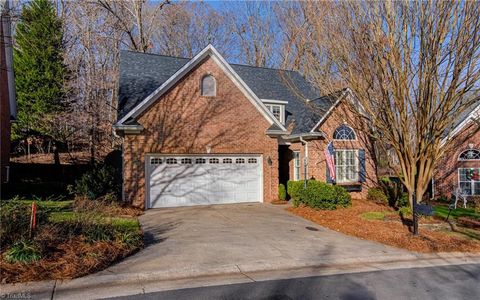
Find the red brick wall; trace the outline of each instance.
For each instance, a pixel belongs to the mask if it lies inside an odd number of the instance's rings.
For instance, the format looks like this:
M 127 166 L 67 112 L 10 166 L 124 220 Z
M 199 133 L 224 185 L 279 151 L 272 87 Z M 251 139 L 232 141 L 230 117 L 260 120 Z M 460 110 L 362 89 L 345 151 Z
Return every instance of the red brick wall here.
M 345 123 L 354 129 L 356 134 L 357 139 L 353 141 L 333 141 L 334 148 L 339 149 L 365 149 L 366 182 L 362 183 L 362 192 L 351 192 L 353 198 L 365 198 L 369 187 L 376 185 L 377 181 L 376 169 L 374 159 L 372 145 L 366 135 L 362 133 L 364 123 L 357 119 L 354 114 L 350 111 L 345 103 L 340 103 L 320 127 L 319 130 L 326 134 L 328 140 L 319 140 L 309 141 L 308 146 L 309 157 L 308 174 L 308 178 L 314 177 L 317 180 L 326 182 L 326 163 L 324 154 L 324 150 L 329 141 L 333 139 L 333 134 L 336 128 Z M 294 143 L 289 147 L 293 151 L 300 150 L 301 162 L 301 179 L 304 179 L 304 160 L 305 147 L 300 143 Z M 290 163 L 290 179 L 293 179 L 293 159 Z
M 264 201 L 269 202 L 277 198 L 278 190 L 278 143 L 276 139 L 268 137 L 265 133 L 270 124 L 210 57 L 203 62 L 186 76 L 174 87 L 160 98 L 143 115 L 138 118 L 138 122 L 144 126 L 144 131 L 138 135 L 126 135 L 123 142 L 124 160 L 124 192 L 125 200 L 143 209 L 145 202 L 145 153 L 179 154 L 214 154 L 230 153 L 263 154 L 264 194 Z M 204 97 L 200 95 L 200 80 L 207 74 L 211 74 L 215 77 L 217 85 L 217 97 Z M 270 167 L 267 163 L 269 156 L 273 162 Z
M 463 151 L 468 150 L 470 145 L 475 149 L 480 149 L 480 132 L 478 128 L 474 123 L 470 123 L 462 132 L 457 135 L 446 145 L 447 149 L 442 158 L 437 165 L 437 169 L 434 175 L 435 182 L 434 189 L 435 197 L 445 196 L 449 197 L 454 192 L 458 185 L 458 168 L 469 168 L 473 167 L 480 168 L 480 161 L 458 161 L 458 157 Z
M 6 178 L 6 168 L 9 164 L 10 142 L 10 121 L 9 98 L 6 61 L 5 55 L 3 31 L 1 19 L 0 20 L 0 170 L 1 168 L 0 177 L 0 182 L 5 182 Z

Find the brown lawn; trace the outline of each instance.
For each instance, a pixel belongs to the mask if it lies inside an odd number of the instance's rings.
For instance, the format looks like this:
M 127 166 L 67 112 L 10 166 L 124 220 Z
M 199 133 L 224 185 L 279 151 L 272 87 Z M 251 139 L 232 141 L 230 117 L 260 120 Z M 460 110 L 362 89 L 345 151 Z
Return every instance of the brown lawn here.
M 480 240 L 451 232 L 429 230 L 421 227 L 419 236 L 415 237 L 409 232 L 408 226 L 404 225 L 401 220 L 399 214 L 390 208 L 372 203 L 365 200 L 352 200 L 352 207 L 338 209 L 333 211 L 317 210 L 308 207 L 288 208 L 290 212 L 333 230 L 364 239 L 376 241 L 385 244 L 413 251 L 422 252 L 452 252 L 456 251 L 465 252 L 480 252 Z M 367 220 L 361 216 L 368 212 L 385 212 L 388 216 L 383 220 Z M 420 224 L 442 223 L 442 221 L 430 219 L 422 219 Z

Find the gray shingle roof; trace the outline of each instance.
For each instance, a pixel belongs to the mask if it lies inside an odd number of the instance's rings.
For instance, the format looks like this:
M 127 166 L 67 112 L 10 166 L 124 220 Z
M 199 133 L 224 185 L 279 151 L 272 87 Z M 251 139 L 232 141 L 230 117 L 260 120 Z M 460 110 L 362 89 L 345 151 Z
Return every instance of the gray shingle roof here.
M 479 107 L 480 103 L 480 97 L 478 97 L 475 102 L 469 105 L 458 117 L 456 121 L 451 128 L 447 128 L 444 132 L 442 136 L 444 138 L 448 137 L 449 133 L 456 128 L 472 114 L 477 107 Z
M 286 124 L 294 123 L 292 134 L 309 132 L 322 116 L 341 94 L 333 94 L 329 96 L 319 97 L 319 93 L 298 72 L 275 69 L 255 67 L 245 65 L 231 64 L 233 69 L 260 99 L 268 99 L 289 101 L 286 107 Z M 187 63 L 190 59 L 150 54 L 128 51 L 121 51 L 120 60 L 120 73 L 118 119 L 120 119 L 172 76 L 178 70 Z
M 454 128 L 461 124 L 464 120 L 468 118 L 471 114 L 480 104 L 480 97 L 478 98 L 477 98 L 476 102 L 473 103 L 462 112 L 458 118 L 456 123 L 454 124 L 453 128 Z

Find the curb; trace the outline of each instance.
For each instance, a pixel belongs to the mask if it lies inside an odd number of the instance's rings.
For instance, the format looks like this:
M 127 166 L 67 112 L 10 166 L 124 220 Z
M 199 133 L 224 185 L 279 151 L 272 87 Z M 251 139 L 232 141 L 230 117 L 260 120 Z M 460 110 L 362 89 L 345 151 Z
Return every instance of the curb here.
M 135 294 L 145 292 L 143 286 L 157 282 L 156 287 L 161 288 L 161 282 L 170 282 L 186 280 L 191 284 L 196 280 L 202 279 L 204 285 L 221 277 L 235 277 L 237 281 L 242 279 L 247 281 L 268 280 L 268 278 L 277 278 L 295 276 L 299 277 L 308 274 L 317 276 L 394 269 L 469 264 L 480 264 L 480 255 L 454 252 L 455 253 L 445 253 L 427 254 L 413 253 L 395 257 L 389 256 L 375 257 L 375 259 L 350 259 L 335 263 L 301 264 L 293 262 L 289 265 L 272 265 L 253 262 L 248 265 L 228 265 L 206 270 L 204 269 L 170 270 L 154 272 L 116 274 L 106 275 L 91 275 L 70 280 L 54 280 L 13 284 L 0 284 L 2 297 L 18 294 L 34 295 L 34 299 L 53 299 L 57 296 L 87 299 L 81 294 L 87 294 L 101 298 L 101 293 L 96 293 L 96 289 L 101 290 L 119 287 L 134 286 L 127 292 Z M 170 289 L 174 289 L 175 285 L 170 284 Z M 185 282 L 181 285 L 185 288 Z

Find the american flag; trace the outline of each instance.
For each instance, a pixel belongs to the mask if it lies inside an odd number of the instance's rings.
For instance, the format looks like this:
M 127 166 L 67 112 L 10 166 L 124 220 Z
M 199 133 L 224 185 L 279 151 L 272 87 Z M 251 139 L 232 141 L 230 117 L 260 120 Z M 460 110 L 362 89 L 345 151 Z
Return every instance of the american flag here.
M 327 166 L 329 170 L 330 179 L 333 181 L 335 181 L 336 177 L 335 173 L 334 152 L 334 148 L 332 142 L 329 142 L 326 147 L 324 151 L 327 164 Z

